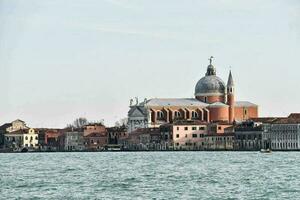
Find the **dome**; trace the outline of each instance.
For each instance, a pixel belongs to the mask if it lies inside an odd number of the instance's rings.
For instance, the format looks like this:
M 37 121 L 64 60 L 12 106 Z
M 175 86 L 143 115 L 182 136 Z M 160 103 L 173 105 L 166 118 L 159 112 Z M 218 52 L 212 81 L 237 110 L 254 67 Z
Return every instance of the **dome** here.
M 206 76 L 200 79 L 196 85 L 195 90 L 195 96 L 201 96 L 218 95 L 224 95 L 225 91 L 225 85 L 221 78 L 220 78 L 215 75 L 206 75 Z

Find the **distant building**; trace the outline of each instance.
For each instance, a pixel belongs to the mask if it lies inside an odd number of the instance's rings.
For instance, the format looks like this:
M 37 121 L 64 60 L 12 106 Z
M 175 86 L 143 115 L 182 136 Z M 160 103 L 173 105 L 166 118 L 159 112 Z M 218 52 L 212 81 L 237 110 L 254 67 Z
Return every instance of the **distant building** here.
M 106 128 L 108 136 L 108 144 L 120 144 L 122 140 L 123 139 L 127 137 L 128 135 L 126 126 L 121 126 L 119 127 L 114 127 Z
M 260 150 L 265 147 L 263 145 L 264 143 L 262 139 L 264 133 L 264 129 L 263 125 L 258 125 L 252 121 L 248 121 L 238 125 L 235 128 L 235 136 L 234 149 L 237 150 L 244 150 L 251 151 L 255 150 L 256 151 Z
M 49 129 L 44 131 L 44 146 L 46 150 L 58 150 L 59 148 L 59 137 L 62 133 L 63 135 L 62 130 L 58 129 Z
M 106 132 L 106 127 L 101 123 L 91 123 L 87 125 L 86 125 L 83 127 L 84 131 L 84 136 L 86 136 L 92 133 L 102 133 Z
M 159 128 L 145 128 L 143 129 L 136 129 L 135 131 L 128 135 L 129 136 L 125 139 L 123 139 L 122 147 L 126 150 L 161 150 L 160 137 L 160 133 Z
M 205 76 L 198 81 L 195 88 L 195 98 L 156 98 L 148 100 L 146 99 L 142 102 L 139 103 L 137 97 L 135 105 L 133 104 L 133 100 L 130 101 L 130 109 L 128 113 L 128 131 L 129 133 L 139 128 L 153 128 L 168 123 L 172 123 L 179 120 L 196 120 L 209 122 L 225 121 L 223 122 L 232 123 L 235 121 L 244 121 L 250 118 L 258 117 L 258 105 L 245 101 L 235 101 L 235 86 L 231 70 L 226 85 L 223 80 L 216 75 L 216 69 L 212 64 L 212 59 L 211 57 Z
M 27 127 L 25 122 L 19 119 L 18 119 L 10 123 L 7 123 L 11 125 L 7 127 L 6 131 L 10 133 L 11 132 L 13 132 L 24 129 L 29 129 L 29 127 Z
M 104 148 L 108 143 L 108 134 L 105 126 L 101 123 L 92 123 L 85 126 L 84 125 L 83 131 L 84 135 L 83 140 L 84 138 L 84 143 L 86 150 L 93 151 L 103 150 Z
M 270 141 L 271 146 L 270 144 L 272 150 L 299 150 L 300 148 L 300 114 L 296 113 L 292 114 L 286 118 L 279 118 L 273 121 L 272 122 L 269 126 L 265 133 L 265 138 Z
M 84 137 L 84 143 L 86 150 L 93 151 L 103 150 L 108 143 L 107 131 L 101 133 L 99 132 L 90 133 L 89 135 L 85 136 Z
M 208 129 L 208 133 L 205 137 L 204 148 L 206 150 L 233 150 L 234 142 L 234 134 L 233 125 L 232 125 L 228 123 L 221 122 L 217 123 L 213 123 L 209 124 Z
M 35 130 L 31 128 L 29 129 L 22 129 L 12 132 L 7 133 L 4 135 L 5 141 L 4 140 L 4 145 L 9 148 L 21 148 L 36 149 L 39 147 L 38 142 L 38 135 L 35 131 Z
M 63 133 L 61 137 L 63 137 L 63 138 L 59 140 L 63 141 L 63 150 L 68 151 L 80 151 L 85 150 L 84 142 L 83 131 L 82 131 L 76 130 L 78 131 L 67 131 Z
M 184 120 L 180 121 L 177 121 L 171 124 L 166 124 L 161 126 L 160 129 L 162 140 L 161 142 L 164 149 L 169 150 L 203 150 L 204 146 L 204 138 L 206 134 L 207 136 L 207 127 L 208 123 L 206 122 L 197 121 L 191 120 Z

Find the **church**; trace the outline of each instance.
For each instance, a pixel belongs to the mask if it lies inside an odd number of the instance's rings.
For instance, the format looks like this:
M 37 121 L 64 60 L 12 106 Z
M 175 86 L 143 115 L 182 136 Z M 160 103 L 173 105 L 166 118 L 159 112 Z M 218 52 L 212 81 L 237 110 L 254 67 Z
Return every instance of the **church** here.
M 211 55 L 209 65 L 208 65 L 206 74 L 197 83 L 195 87 L 195 98 L 155 98 L 147 100 L 147 99 L 140 103 L 136 100 L 135 106 L 132 99 L 130 103 L 130 109 L 128 113 L 128 132 L 132 132 L 138 128 L 154 128 L 166 123 L 172 123 L 179 120 L 198 120 L 210 123 L 211 122 L 220 122 L 232 124 L 234 122 L 244 121 L 250 118 L 258 118 L 258 107 L 256 104 L 246 101 L 235 101 L 235 86 L 231 70 L 229 73 L 227 84 L 225 84 L 223 80 L 217 76 L 216 69 L 212 64 L 213 57 Z

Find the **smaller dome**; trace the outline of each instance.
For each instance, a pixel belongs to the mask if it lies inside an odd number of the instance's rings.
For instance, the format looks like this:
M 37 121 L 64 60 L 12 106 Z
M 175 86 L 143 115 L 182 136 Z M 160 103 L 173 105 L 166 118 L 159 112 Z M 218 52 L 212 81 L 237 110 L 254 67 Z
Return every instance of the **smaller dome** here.
M 228 105 L 221 102 L 216 102 L 211 104 L 207 107 L 213 108 L 222 107 L 230 107 Z

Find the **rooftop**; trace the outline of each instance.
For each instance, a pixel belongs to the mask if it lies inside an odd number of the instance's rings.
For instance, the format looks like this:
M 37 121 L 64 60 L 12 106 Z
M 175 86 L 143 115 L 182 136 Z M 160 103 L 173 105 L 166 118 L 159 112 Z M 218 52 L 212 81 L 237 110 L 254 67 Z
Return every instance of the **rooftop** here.
M 153 98 L 155 99 L 151 99 L 146 102 L 146 106 L 151 106 L 149 107 L 156 106 L 191 106 L 206 107 L 208 104 L 202 102 L 194 98 Z

